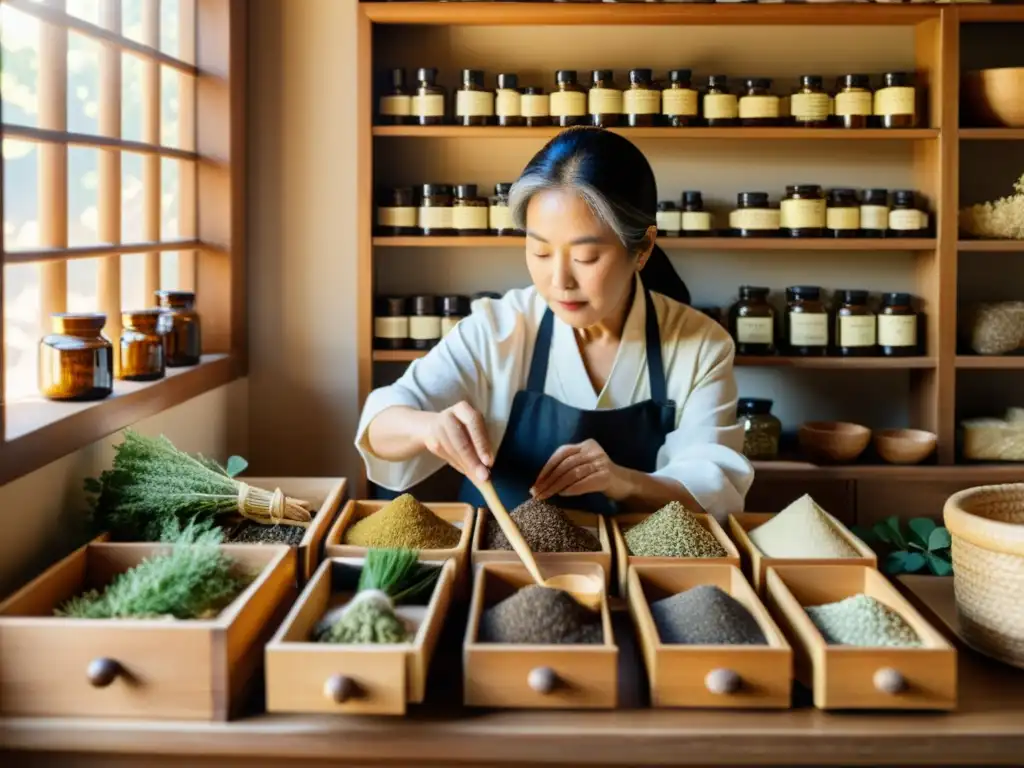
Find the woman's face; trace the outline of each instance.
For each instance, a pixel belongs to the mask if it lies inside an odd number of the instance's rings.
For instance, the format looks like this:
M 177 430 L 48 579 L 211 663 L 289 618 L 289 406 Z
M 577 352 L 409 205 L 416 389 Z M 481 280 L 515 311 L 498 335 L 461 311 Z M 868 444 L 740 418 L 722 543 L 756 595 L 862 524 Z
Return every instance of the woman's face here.
M 611 228 L 594 216 L 588 205 L 573 190 L 551 189 L 536 193 L 528 203 L 526 219 L 527 264 L 533 283 L 557 317 L 575 328 L 590 327 L 616 316 L 631 291 L 638 263 L 642 264 L 648 254 L 641 254 L 640 260 L 629 255 Z

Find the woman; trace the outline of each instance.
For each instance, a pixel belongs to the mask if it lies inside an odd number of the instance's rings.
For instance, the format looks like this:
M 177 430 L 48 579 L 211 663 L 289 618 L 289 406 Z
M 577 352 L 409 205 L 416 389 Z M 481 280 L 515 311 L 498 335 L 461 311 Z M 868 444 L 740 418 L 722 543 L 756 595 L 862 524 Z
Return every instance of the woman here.
M 479 299 L 468 315 L 427 356 L 413 363 L 396 383 L 370 393 L 355 440 L 372 482 L 391 490 L 405 490 L 448 463 L 465 475 L 460 500 L 484 505 L 473 483 L 490 479 L 507 509 L 531 498 L 558 498 L 562 506 L 608 513 L 628 509 L 652 511 L 673 500 L 720 518 L 741 509 L 754 472 L 741 453 L 742 432 L 736 423 L 737 395 L 733 372 L 734 345 L 724 329 L 702 313 L 686 306 L 690 296 L 662 250 L 655 245 L 657 192 L 653 173 L 644 155 L 624 137 L 603 130 L 583 128 L 561 132 L 532 159 L 511 191 L 510 204 L 517 226 L 526 232 L 526 261 L 534 286 L 508 292 L 501 300 Z

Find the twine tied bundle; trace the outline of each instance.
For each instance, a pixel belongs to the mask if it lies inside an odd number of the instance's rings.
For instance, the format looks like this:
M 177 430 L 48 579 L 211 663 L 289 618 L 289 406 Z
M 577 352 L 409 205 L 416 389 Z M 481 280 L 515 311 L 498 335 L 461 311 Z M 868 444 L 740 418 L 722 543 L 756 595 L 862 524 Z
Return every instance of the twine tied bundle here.
M 237 506 L 238 513 L 245 518 L 263 524 L 276 524 L 308 527 L 312 518 L 308 501 L 287 497 L 279 487 L 272 493 L 264 489 L 251 486 L 244 482 L 235 480 L 238 487 Z

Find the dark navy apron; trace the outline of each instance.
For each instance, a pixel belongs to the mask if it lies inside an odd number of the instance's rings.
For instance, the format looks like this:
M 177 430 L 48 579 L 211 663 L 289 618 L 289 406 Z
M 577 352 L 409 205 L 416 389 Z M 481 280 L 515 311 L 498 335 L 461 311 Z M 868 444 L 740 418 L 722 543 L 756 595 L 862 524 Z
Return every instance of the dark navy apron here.
M 527 388 L 516 393 L 505 433 L 491 471 L 491 480 L 502 503 L 510 510 L 530 498 L 529 490 L 552 454 L 561 446 L 593 439 L 604 449 L 613 463 L 649 474 L 656 470 L 656 457 L 668 434 L 675 429 L 675 403 L 668 399 L 657 316 L 649 292 L 643 288 L 646 311 L 646 353 L 651 399 L 622 408 L 601 410 L 584 410 L 567 405 L 544 393 L 555 317 L 550 309 L 546 311 L 540 325 L 530 366 Z M 607 515 L 615 514 L 617 505 L 603 494 L 590 493 L 585 495 L 552 499 L 558 505 Z M 486 506 L 479 492 L 468 479 L 464 478 L 458 500 L 478 506 Z

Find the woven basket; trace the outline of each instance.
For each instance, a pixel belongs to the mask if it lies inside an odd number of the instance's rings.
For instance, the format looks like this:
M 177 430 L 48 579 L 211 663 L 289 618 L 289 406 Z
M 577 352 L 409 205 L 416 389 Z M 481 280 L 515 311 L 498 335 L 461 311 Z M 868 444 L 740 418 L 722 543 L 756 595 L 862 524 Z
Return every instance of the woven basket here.
M 944 507 L 944 522 L 952 537 L 952 554 L 956 603 L 964 640 L 978 651 L 1011 665 L 1024 668 L 1024 565 L 1024 483 L 976 487 L 959 492 L 949 498 Z

